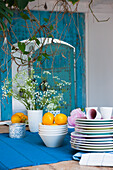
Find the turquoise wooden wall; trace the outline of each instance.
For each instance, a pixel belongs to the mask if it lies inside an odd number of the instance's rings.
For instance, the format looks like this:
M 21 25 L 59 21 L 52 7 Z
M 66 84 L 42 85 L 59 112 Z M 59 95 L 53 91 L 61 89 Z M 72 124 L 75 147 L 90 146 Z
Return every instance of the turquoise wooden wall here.
M 61 35 L 61 40 L 62 40 L 70 44 L 75 47 L 76 51 L 76 61 L 77 59 L 76 66 L 76 94 L 75 107 L 77 107 L 84 108 L 86 104 L 86 84 L 85 65 L 85 14 L 83 13 L 73 13 L 74 22 L 71 18 L 71 17 L 67 12 L 64 16 L 63 20 L 60 20 L 62 17 L 63 13 L 60 13 L 57 19 L 61 21 L 59 23 L 58 21 L 57 28 L 59 33 L 58 35 L 56 31 L 53 32 L 55 38 L 59 38 L 59 35 Z M 25 22 L 23 19 L 19 18 L 17 21 L 17 19 L 13 19 L 12 23 L 13 27 L 13 31 L 14 31 L 19 41 L 27 39 L 30 37 L 28 30 L 24 27 L 22 26 L 25 26 Z M 3 101 L 6 107 L 4 108 L 2 103 L 2 120 L 9 119 L 11 119 L 10 118 L 12 114 L 12 101 L 11 99 L 7 99 L 9 100 L 9 104 L 6 103 L 6 101 Z M 49 18 L 49 17 L 51 14 L 51 12 L 36 11 L 32 11 L 32 12 L 39 20 L 39 17 L 42 25 L 44 23 L 44 19 L 42 18 Z M 10 37 L 12 41 L 12 43 L 17 43 L 17 41 L 15 37 L 12 32 L 11 30 L 10 33 Z M 2 50 L 0 50 L 0 61 L 3 62 L 4 54 Z M 2 31 L 0 34 L 0 49 L 3 43 Z M 6 76 L 6 72 L 4 75 L 1 71 L 1 82 Z M 14 17 L 15 18 L 20 17 L 17 11 L 16 10 Z M 55 11 L 52 15 L 51 19 L 55 18 L 56 14 L 56 12 Z M 65 26 L 65 24 L 70 24 L 70 28 L 68 30 Z M 76 26 L 79 28 L 79 34 L 74 24 L 75 21 Z M 79 35 L 80 33 L 81 41 L 81 52 L 80 49 L 80 42 Z M 41 33 L 41 36 L 44 37 L 43 33 Z M 37 37 L 40 37 L 39 33 L 38 35 L 37 33 Z M 10 73 L 9 77 L 11 77 L 11 70 Z M 51 24 L 54 24 L 55 20 L 54 22 Z M 30 25 L 30 21 L 28 24 Z M 31 28 L 30 31 L 32 32 Z M 9 56 L 8 56 L 9 58 L 11 57 Z M 63 34 L 62 32 L 63 29 Z
M 1 116 L 1 120 L 9 120 L 11 118 L 12 112 L 12 98 L 7 98 L 7 101 L 6 99 L 2 99 L 2 92 L 1 87 L 2 89 L 4 79 L 8 76 L 10 79 L 12 76 L 11 60 L 10 60 L 11 58 L 12 57 L 6 54 L 5 53 L 2 49 L 3 45 L 3 41 L 4 41 L 3 37 L 0 37 L 0 48 L 1 46 L 0 55 L 0 62 L 2 71 L 0 69 L 0 87 L 1 85 L 0 92 L 1 108 L 1 114 L 2 112 Z M 7 46 L 5 43 L 4 48 L 4 50 L 7 51 Z M 9 60 L 8 66 L 5 61 L 5 60 Z M 6 70 L 3 74 L 2 70 L 3 71 L 5 71 L 3 70 L 8 69 L 8 73 Z M 2 66 L 2 65 L 4 62 L 5 64 Z

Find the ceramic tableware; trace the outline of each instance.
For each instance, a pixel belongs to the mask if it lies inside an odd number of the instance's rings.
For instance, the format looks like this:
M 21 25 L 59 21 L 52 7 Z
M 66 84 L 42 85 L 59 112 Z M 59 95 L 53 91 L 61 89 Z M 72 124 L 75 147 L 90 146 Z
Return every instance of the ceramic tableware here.
M 57 147 L 61 146 L 66 135 L 66 134 L 67 133 L 63 134 L 53 135 L 55 134 L 51 135 L 41 134 L 39 133 L 40 136 L 44 143 L 47 147 Z
M 98 111 L 94 109 L 91 109 L 87 111 L 86 115 L 87 119 L 101 119 L 101 115 Z
M 97 111 L 98 111 L 98 107 L 87 107 L 85 108 L 86 112 L 86 114 L 89 110 L 94 109 Z
M 71 147 L 74 149 L 82 151 L 99 152 L 109 151 L 113 151 L 113 119 L 86 119 L 80 118 L 76 120 L 76 122 L 75 131 L 71 133 L 71 141 L 70 139 Z
M 100 107 L 100 111 L 103 119 L 111 119 L 112 113 L 112 107 Z

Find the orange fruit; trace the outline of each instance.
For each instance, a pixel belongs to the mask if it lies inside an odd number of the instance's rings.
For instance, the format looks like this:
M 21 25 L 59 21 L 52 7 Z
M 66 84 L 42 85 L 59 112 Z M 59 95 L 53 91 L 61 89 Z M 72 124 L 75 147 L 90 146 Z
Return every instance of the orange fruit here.
M 55 115 L 54 117 L 54 122 L 55 120 Z M 51 113 L 50 111 L 49 113 Z
M 19 118 L 21 118 L 21 122 L 24 123 L 25 123 L 26 120 L 28 120 L 28 116 L 27 115 L 23 115 Z
M 61 114 L 57 114 L 55 117 L 55 123 L 58 125 L 62 125 L 67 124 L 67 116 L 65 114 L 59 113 Z
M 18 112 L 19 113 L 14 113 L 17 115 L 21 117 L 23 114 L 24 116 L 24 113 Z
M 42 124 L 45 125 L 52 125 L 54 122 L 54 115 L 52 113 L 48 112 L 46 113 L 45 113 L 42 119 Z
M 11 122 L 14 123 L 20 123 L 21 121 L 21 119 L 18 115 L 14 114 L 11 118 Z

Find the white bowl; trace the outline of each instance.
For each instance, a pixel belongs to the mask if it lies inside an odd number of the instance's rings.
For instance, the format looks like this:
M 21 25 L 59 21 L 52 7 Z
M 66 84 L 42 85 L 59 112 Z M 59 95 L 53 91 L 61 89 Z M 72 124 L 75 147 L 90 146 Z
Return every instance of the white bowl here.
M 39 128 L 39 131 L 50 132 L 59 132 L 68 131 L 68 128 L 62 129 L 54 129 L 56 130 L 50 129 L 43 129 Z
M 68 130 L 67 126 L 66 128 L 61 129 L 57 128 L 59 129 L 55 129 L 49 128 L 50 129 L 46 128 L 39 128 L 39 130 L 44 131 L 61 131 Z
M 48 125 L 44 125 L 40 123 L 39 125 L 39 129 L 44 129 L 48 130 L 46 129 L 51 130 L 64 129 L 65 129 L 69 126 L 67 124 L 63 125 L 54 125 L 56 126 Z
M 60 134 L 56 135 L 52 134 L 54 135 L 47 135 L 41 134 L 39 133 L 40 136 L 44 143 L 47 147 L 57 147 L 61 146 L 66 135 L 66 133 L 64 134 L 58 135 Z
M 39 134 L 52 135 L 56 134 L 54 135 L 56 135 L 68 133 L 67 129 L 66 131 L 60 132 L 49 132 L 45 131 L 47 132 L 41 131 L 39 131 Z

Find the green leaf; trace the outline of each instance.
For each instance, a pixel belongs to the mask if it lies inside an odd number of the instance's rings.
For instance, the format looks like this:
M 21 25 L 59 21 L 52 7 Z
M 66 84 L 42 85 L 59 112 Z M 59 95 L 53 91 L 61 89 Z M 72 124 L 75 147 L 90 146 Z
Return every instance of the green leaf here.
M 28 61 L 32 60 L 31 59 L 31 57 L 28 57 Z
M 36 38 L 35 34 L 33 37 L 29 39 L 30 41 L 35 40 L 38 46 L 40 43 L 40 41 Z
M 72 2 L 73 6 L 74 5 L 81 0 L 69 0 L 67 1 Z
M 5 17 L 8 21 L 10 24 L 12 21 L 12 19 L 5 13 L 3 9 L 0 9 L 0 14 L 2 14 L 4 18 Z
M 18 42 L 18 44 L 19 50 L 21 50 L 24 54 L 25 50 L 25 43 Z
M 36 35 L 35 35 L 29 39 L 30 41 L 35 40 L 36 40 Z
M 47 21 L 48 23 L 49 19 L 45 18 L 43 18 L 46 23 Z
M 49 36 L 48 34 L 48 38 L 52 38 L 54 37 L 50 34 Z
M 23 13 L 22 11 L 20 14 L 23 19 L 25 20 L 29 20 L 30 19 L 28 15 Z
M 36 37 L 36 40 L 35 40 L 38 46 L 40 43 L 40 42 Z
M 49 58 L 48 56 L 50 56 L 46 53 L 42 53 L 42 54 L 46 59 L 50 59 Z
M 84 112 L 84 108 L 80 108 L 82 109 L 80 110 Z
M 0 9 L 2 9 L 9 14 L 11 15 L 9 16 L 13 16 L 13 12 L 8 8 L 6 6 L 4 2 L 0 2 Z
M 38 57 L 37 61 L 41 61 L 42 60 L 42 56 L 38 56 Z
M 17 5 L 20 10 L 24 9 L 28 4 L 31 0 L 15 0 Z
M 36 23 L 36 19 L 31 19 L 31 21 L 35 21 Z
M 14 47 L 13 45 L 12 50 L 15 50 L 15 46 Z
M 24 51 L 23 54 L 27 55 L 27 54 L 31 53 L 28 51 Z
M 53 25 L 50 25 L 50 30 L 53 30 Z
M 13 12 L 9 8 L 7 8 L 5 2 L 3 0 L 0 0 L 0 18 L 1 20 L 0 20 L 0 23 L 2 25 L 2 27 L 0 26 L 1 27 L 0 30 L 6 30 L 7 26 L 5 24 L 3 19 L 5 18 L 10 23 L 12 22 L 12 19 L 11 18 L 13 16 Z M 3 28 L 2 28 L 3 27 Z
M 0 17 L 0 24 L 2 24 L 0 25 L 0 31 L 4 30 L 5 31 L 7 27 L 6 26 Z M 1 26 L 2 25 L 2 27 Z M 3 27 L 3 28 L 2 27 Z

